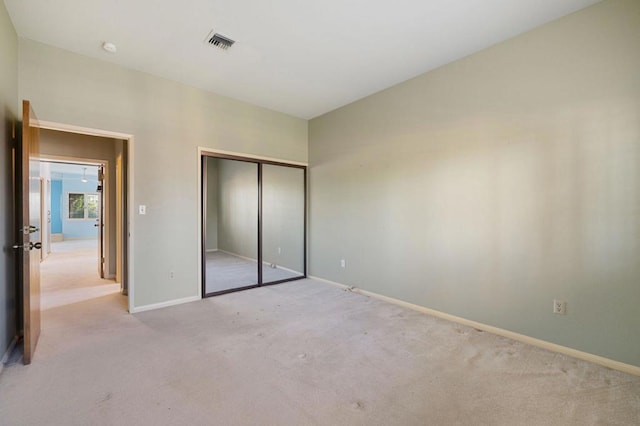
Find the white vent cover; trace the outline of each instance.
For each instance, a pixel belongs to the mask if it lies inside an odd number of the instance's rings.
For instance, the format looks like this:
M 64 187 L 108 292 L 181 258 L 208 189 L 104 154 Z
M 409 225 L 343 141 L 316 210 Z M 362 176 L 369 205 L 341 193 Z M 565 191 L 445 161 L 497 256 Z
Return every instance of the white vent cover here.
M 217 47 L 221 49 L 226 50 L 233 45 L 235 41 L 229 38 L 218 33 L 216 33 L 212 30 L 207 37 L 206 41 L 209 45 Z

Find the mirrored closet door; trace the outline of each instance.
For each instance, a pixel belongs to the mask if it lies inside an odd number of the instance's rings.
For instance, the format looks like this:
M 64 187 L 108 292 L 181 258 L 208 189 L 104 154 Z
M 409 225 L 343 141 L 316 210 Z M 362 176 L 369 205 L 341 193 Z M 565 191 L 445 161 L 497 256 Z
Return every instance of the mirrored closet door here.
M 306 277 L 306 228 L 305 224 L 306 208 L 306 168 L 237 157 L 202 155 L 202 258 L 203 296 L 211 296 L 266 285 L 275 284 Z
M 305 202 L 304 169 L 268 164 L 262 164 L 262 283 L 273 283 L 294 278 L 301 278 L 305 276 L 304 267 L 305 263 L 304 252 Z

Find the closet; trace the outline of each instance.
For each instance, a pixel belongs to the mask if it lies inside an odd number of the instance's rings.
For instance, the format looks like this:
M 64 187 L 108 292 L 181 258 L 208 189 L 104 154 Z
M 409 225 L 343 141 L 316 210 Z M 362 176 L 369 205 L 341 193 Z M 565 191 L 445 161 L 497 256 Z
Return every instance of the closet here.
M 202 159 L 202 276 L 203 296 L 207 297 L 260 286 L 281 283 L 306 277 L 306 167 L 269 161 L 217 154 L 203 154 Z

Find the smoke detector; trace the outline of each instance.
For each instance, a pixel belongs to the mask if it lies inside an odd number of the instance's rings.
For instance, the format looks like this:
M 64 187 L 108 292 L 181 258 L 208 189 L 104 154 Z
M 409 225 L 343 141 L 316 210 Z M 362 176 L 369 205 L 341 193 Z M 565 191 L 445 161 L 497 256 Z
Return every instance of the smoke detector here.
M 102 48 L 106 51 L 110 53 L 116 53 L 117 50 L 116 45 L 110 42 L 104 42 L 102 46 Z
M 235 41 L 229 38 L 218 33 L 216 33 L 212 30 L 206 38 L 206 42 L 210 45 L 221 49 L 226 50 L 233 45 Z

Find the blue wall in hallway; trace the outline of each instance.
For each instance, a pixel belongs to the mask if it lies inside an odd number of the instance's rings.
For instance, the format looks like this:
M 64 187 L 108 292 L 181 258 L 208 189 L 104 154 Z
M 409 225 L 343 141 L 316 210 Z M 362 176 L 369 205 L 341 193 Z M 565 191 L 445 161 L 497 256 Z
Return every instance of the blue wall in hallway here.
M 89 239 L 98 237 L 98 228 L 95 227 L 96 219 L 68 219 L 68 192 L 83 193 L 97 193 L 96 190 L 98 183 L 95 177 L 89 177 L 88 183 L 81 182 L 82 174 L 64 174 L 61 180 L 52 180 L 51 189 L 51 206 L 52 214 L 51 233 L 62 233 L 65 239 Z
M 52 180 L 51 183 L 51 233 L 63 233 L 61 210 L 62 204 L 62 180 Z

